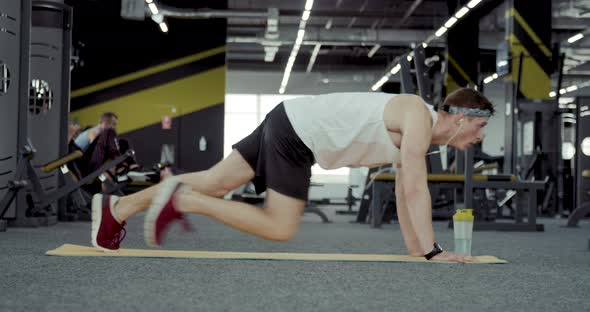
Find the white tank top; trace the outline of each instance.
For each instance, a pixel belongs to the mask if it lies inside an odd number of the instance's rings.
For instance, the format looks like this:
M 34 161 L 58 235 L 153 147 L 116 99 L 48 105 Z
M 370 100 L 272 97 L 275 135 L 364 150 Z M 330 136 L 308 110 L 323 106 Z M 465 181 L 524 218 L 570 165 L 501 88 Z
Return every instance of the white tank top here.
M 400 163 L 400 151 L 394 144 L 387 130 L 384 120 L 384 112 L 386 105 L 395 95 L 375 92 L 352 92 L 350 93 L 336 93 L 295 98 L 284 101 L 286 113 L 295 131 L 300 138 L 313 153 L 317 163 L 324 169 L 334 169 L 344 167 L 374 167 L 395 162 Z M 433 117 L 433 128 L 437 118 L 437 113 L 430 106 L 425 103 Z

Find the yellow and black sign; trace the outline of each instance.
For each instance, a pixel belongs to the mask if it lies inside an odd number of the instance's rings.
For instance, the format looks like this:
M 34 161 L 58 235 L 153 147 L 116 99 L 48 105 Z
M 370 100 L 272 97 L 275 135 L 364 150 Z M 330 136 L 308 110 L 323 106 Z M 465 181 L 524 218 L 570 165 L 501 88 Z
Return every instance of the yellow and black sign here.
M 551 0 L 535 0 L 533 4 L 529 1 L 519 0 L 512 0 L 511 5 L 506 12 L 506 18 L 509 19 L 509 31 L 506 39 L 509 43 L 510 48 L 511 66 L 511 80 L 515 83 L 518 76 L 520 57 L 521 53 L 523 60 L 519 95 L 529 99 L 549 99 L 551 75 L 555 69 L 551 47 Z

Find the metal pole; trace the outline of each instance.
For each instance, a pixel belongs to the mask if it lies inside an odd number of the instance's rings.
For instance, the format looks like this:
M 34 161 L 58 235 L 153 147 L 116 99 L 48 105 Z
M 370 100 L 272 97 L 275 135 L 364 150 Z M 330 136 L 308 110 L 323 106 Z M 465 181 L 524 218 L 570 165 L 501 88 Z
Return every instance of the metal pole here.
M 407 61 L 407 57 L 405 54 L 400 60 L 400 66 L 401 68 L 400 73 L 400 77 L 401 87 L 402 93 L 411 94 L 416 94 L 416 88 L 415 88 L 411 74 L 411 65 L 409 61 Z

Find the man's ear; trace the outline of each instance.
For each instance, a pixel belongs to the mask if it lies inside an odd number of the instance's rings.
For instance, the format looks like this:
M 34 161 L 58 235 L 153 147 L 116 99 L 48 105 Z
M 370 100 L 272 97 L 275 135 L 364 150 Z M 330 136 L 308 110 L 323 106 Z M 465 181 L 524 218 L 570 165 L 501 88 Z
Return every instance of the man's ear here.
M 463 113 L 458 113 L 460 114 L 455 114 L 453 115 L 453 119 L 454 123 L 458 124 L 458 125 L 464 122 L 465 122 L 465 114 Z

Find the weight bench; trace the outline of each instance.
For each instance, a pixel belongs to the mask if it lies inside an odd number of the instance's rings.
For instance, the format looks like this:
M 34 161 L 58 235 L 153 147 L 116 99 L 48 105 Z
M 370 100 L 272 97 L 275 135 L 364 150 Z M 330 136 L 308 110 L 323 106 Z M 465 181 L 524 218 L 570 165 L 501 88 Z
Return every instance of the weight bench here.
M 547 180 L 541 181 L 518 181 L 518 177 L 511 175 L 472 175 L 472 187 L 482 189 L 515 189 L 519 195 L 524 192 L 528 192 L 528 219 L 526 223 L 523 220 L 522 210 L 517 204 L 517 212 L 515 218 L 515 223 L 479 222 L 475 221 L 474 230 L 493 230 L 516 231 L 543 231 L 543 224 L 536 224 L 537 204 L 537 199 L 536 192 L 543 189 Z M 383 213 L 384 213 L 384 198 L 392 192 L 391 182 L 395 182 L 396 174 L 380 174 L 375 176 L 372 200 L 370 208 L 372 227 L 380 227 Z M 429 174 L 427 178 L 428 183 L 436 183 L 449 188 L 465 188 L 465 175 L 459 174 Z

